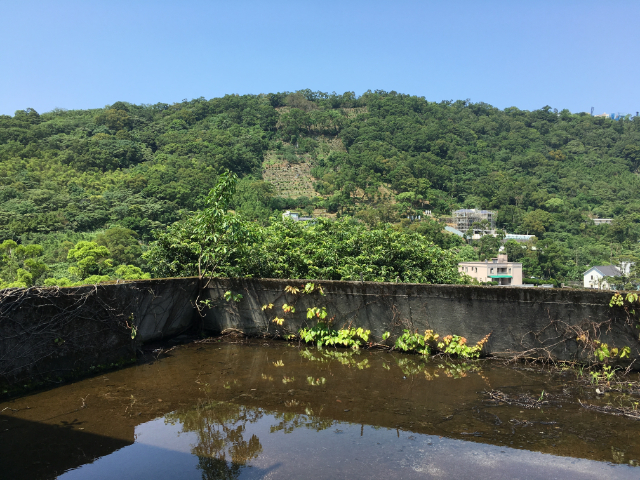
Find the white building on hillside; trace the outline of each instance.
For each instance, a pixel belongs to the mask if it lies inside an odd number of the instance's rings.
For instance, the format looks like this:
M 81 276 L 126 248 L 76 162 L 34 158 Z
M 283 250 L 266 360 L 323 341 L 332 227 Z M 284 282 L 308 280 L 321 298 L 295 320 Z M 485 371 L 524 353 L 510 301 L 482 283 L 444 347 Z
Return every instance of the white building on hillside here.
M 606 290 L 610 290 L 611 288 L 605 277 L 618 277 L 622 276 L 621 270 L 615 266 L 607 265 L 609 266 L 594 266 L 592 267 L 584 273 L 584 288 L 592 288 Z
M 506 233 L 505 237 L 502 242 L 510 241 L 508 240 L 513 240 L 518 242 L 523 243 L 527 242 L 535 238 L 535 235 L 516 234 L 512 234 Z
M 608 224 L 612 224 L 613 220 L 614 219 L 608 218 L 593 218 L 592 220 L 596 226 L 597 225 Z
M 297 213 L 288 210 L 282 214 L 283 220 L 287 218 L 288 218 L 296 222 L 299 221 L 310 221 L 315 219 L 313 217 L 305 216 L 301 216 Z

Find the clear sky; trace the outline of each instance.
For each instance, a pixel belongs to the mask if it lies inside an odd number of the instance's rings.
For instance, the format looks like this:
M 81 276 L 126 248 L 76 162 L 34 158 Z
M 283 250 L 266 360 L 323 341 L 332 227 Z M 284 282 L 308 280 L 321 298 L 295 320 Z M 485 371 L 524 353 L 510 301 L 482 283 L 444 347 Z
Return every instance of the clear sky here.
M 401 1 L 312 1 L 94 0 L 0 0 L 0 115 L 31 107 L 42 113 L 57 107 L 70 109 L 102 107 L 120 100 L 135 103 L 169 103 L 199 97 L 211 98 L 230 93 L 264 93 L 308 88 L 328 92 L 384 90 L 423 96 L 432 101 L 467 99 L 486 102 L 501 108 L 512 106 L 530 110 L 546 106 L 574 111 L 635 113 L 640 110 L 640 1 L 486 0 Z

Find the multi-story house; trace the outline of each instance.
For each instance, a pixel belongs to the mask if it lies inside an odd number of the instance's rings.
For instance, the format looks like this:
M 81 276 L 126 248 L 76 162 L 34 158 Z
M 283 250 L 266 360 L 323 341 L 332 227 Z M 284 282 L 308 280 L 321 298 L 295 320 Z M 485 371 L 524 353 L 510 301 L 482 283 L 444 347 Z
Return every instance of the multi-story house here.
M 497 281 L 499 285 L 506 286 L 522 285 L 522 263 L 509 262 L 507 255 L 499 254 L 497 258 L 493 258 L 488 260 L 475 262 L 460 262 L 458 265 L 459 272 L 470 276 L 481 282 Z

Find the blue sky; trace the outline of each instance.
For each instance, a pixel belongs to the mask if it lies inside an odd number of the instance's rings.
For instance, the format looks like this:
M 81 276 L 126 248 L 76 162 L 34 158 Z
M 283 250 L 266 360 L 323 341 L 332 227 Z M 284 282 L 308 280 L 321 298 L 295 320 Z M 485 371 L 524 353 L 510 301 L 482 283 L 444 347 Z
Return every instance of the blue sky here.
M 58 107 L 70 109 L 102 107 L 119 100 L 137 103 L 173 102 L 199 97 L 211 98 L 230 93 L 264 93 L 308 88 L 328 92 L 387 90 L 423 96 L 432 101 L 467 99 L 486 102 L 501 108 L 512 106 L 530 110 L 546 106 L 574 111 L 619 112 L 635 114 L 640 108 L 640 1 L 513 1 L 466 0 L 430 1 L 226 1 L 60 0 L 54 1 L 0 0 L 0 114 L 12 114 L 15 110 L 31 107 L 42 113 Z

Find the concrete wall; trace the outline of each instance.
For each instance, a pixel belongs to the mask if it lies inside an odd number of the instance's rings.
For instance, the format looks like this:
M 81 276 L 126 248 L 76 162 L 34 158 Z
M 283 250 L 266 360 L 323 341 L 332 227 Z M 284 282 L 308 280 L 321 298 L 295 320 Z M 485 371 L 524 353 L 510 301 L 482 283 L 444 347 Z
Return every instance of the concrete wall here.
M 25 380 L 45 380 L 84 371 L 93 366 L 132 358 L 140 344 L 169 338 L 194 327 L 216 334 L 232 327 L 250 335 L 269 335 L 282 336 L 315 323 L 306 319 L 307 307 L 326 307 L 335 328 L 354 326 L 371 330 L 374 341 L 378 342 L 385 331 L 391 332 L 390 345 L 403 329 L 421 332 L 429 328 L 441 335 L 455 334 L 465 336 L 471 344 L 491 333 L 485 353 L 506 357 L 516 356 L 568 360 L 589 357 L 582 344 L 575 341 L 577 337 L 584 334 L 617 347 L 630 346 L 634 357 L 640 359 L 638 332 L 620 310 L 608 307 L 612 292 L 584 290 L 319 281 L 326 295 L 315 292 L 309 295 L 285 293 L 285 286 L 303 287 L 303 280 L 237 279 L 214 279 L 198 299 L 199 283 L 197 278 L 178 278 L 72 288 L 37 288 L 0 291 L 0 384 L 10 384 Z M 211 306 L 204 319 L 197 315 L 194 305 L 199 300 L 209 300 Z M 224 300 L 227 291 L 244 296 L 239 302 Z M 296 313 L 285 315 L 281 308 L 284 303 L 296 306 Z M 282 328 L 271 321 L 276 316 L 286 318 Z M 131 340 L 132 324 L 136 327 L 135 339 Z M 263 305 L 274 304 L 273 309 L 262 310 Z
M 5 290 L 0 292 L 0 385 L 30 382 L 54 381 L 58 378 L 68 378 L 86 371 L 92 367 L 135 359 L 137 345 L 177 335 L 193 325 L 193 303 L 198 291 L 198 279 L 164 279 L 159 280 L 70 288 L 38 288 Z M 137 328 L 132 340 L 132 324 Z
M 560 289 L 523 288 L 322 281 L 315 283 L 323 287 L 325 294 L 293 295 L 284 292 L 286 285 L 302 287 L 304 280 L 240 280 L 218 279 L 209 284 L 206 295 L 213 307 L 206 315 L 205 328 L 211 332 L 218 333 L 228 328 L 235 328 L 252 335 L 295 333 L 300 327 L 314 324 L 306 320 L 306 308 L 325 305 L 330 317 L 334 317 L 334 329 L 350 325 L 370 329 L 377 342 L 386 330 L 392 334 L 391 340 L 404 329 L 422 332 L 429 328 L 441 335 L 457 334 L 466 337 L 471 344 L 491 333 L 485 352 L 493 355 L 508 357 L 516 356 L 570 360 L 589 355 L 576 339 L 581 333 L 616 347 L 631 346 L 634 357 L 639 358 L 637 331 L 620 311 L 609 308 L 610 292 Z M 226 291 L 243 294 L 241 302 L 225 301 L 223 297 Z M 295 314 L 284 314 L 281 306 L 285 303 L 296 306 Z M 276 316 L 286 318 L 282 329 L 271 321 Z M 275 304 L 272 310 L 262 310 L 262 305 Z

